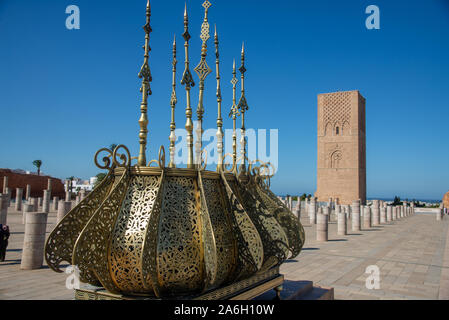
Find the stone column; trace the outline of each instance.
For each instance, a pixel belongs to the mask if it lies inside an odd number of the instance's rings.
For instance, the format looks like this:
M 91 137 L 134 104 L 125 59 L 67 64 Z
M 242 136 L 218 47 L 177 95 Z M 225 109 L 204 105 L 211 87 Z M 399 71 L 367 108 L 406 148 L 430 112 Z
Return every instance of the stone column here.
M 49 213 L 50 209 L 50 199 L 51 193 L 50 195 L 50 190 L 44 190 L 44 196 L 42 208 L 44 209 L 42 211 L 46 213 Z
M 316 240 L 319 241 L 328 241 L 328 217 L 330 217 L 326 214 L 323 214 L 323 208 L 319 208 L 319 213 L 317 214 L 316 235 Z
M 85 198 L 87 194 L 86 193 L 86 189 L 85 191 L 84 189 L 80 191 L 80 201 L 84 200 L 84 198 Z
M 2 192 L 3 194 L 7 194 L 7 190 L 6 190 L 8 187 L 8 182 L 9 178 L 8 176 L 4 176 L 3 183 L 3 188 Z
M 309 214 L 310 224 L 316 224 L 316 204 L 315 199 L 313 199 L 310 201 L 309 208 Z
M 23 189 L 21 188 L 16 188 L 16 195 L 15 210 L 17 211 L 21 211 L 22 209 L 22 205 Z
M 32 211 L 35 212 L 39 211 L 38 210 L 38 198 L 30 198 L 30 202 L 33 207 Z
M 52 187 L 52 182 L 50 178 L 48 180 L 47 190 L 51 191 L 50 192 L 51 195 Z
M 351 218 L 351 206 L 349 205 L 345 205 L 346 210 L 345 213 L 346 211 L 346 216 L 347 220 Z
M 414 207 L 415 209 L 414 203 L 413 201 L 411 204 L 411 215 L 414 215 L 415 214 L 415 210 Z
M 387 209 L 387 213 L 386 211 L 387 217 L 386 215 L 387 222 L 391 222 L 392 220 L 392 206 L 388 205 L 386 209 Z
M 10 188 L 6 188 L 6 192 L 8 199 L 8 207 L 10 206 L 11 198 L 11 192 Z
M 329 197 L 328 206 L 332 209 L 333 208 L 333 204 L 332 200 L 334 199 L 330 198 Z
M 53 206 L 52 210 L 55 211 L 59 210 L 58 209 L 58 207 L 59 197 L 55 197 L 57 196 L 53 197 Z
M 364 213 L 363 217 L 364 225 L 363 225 L 365 229 L 367 229 L 371 228 L 371 207 L 369 206 L 365 206 L 364 209 Z
M 360 231 L 360 200 L 356 200 L 354 201 L 353 201 L 351 209 L 352 209 L 352 231 Z
M 33 212 L 34 206 L 31 204 L 24 204 L 23 207 L 22 220 L 22 224 L 25 224 L 26 222 L 26 216 L 28 212 Z
M 337 213 L 337 234 L 340 235 L 347 235 L 347 224 L 346 210 L 344 207 L 342 213 L 341 211 Z
M 60 200 L 58 205 L 57 222 L 58 223 L 60 222 L 71 209 L 71 204 L 73 204 L 69 201 Z
M 341 205 L 335 204 L 335 218 L 338 222 L 338 216 L 343 210 Z
M 38 269 L 42 266 L 44 255 L 45 237 L 46 233 L 47 219 L 48 213 L 38 213 L 30 212 L 26 214 L 26 219 L 24 241 L 22 255 L 21 265 L 21 269 L 26 270 Z
M 300 220 L 301 214 L 301 203 L 300 198 L 298 195 L 298 200 L 295 207 L 294 213 L 297 217 L 299 221 Z
M 31 185 L 27 184 L 26 191 L 26 195 L 25 199 L 27 202 L 30 198 L 31 192 Z
M 436 219 L 437 221 L 441 221 L 443 217 L 443 208 L 440 207 L 436 213 Z
M 38 199 L 38 206 L 41 207 L 42 207 L 43 203 L 43 198 L 41 197 L 36 198 Z
M 289 208 L 292 212 L 293 209 L 292 200 L 292 198 L 290 195 L 288 198 L 288 202 Z
M 0 224 L 6 225 L 7 223 L 8 205 L 8 195 L 6 194 L 0 194 Z
M 373 226 L 377 226 L 380 225 L 380 209 L 379 200 L 373 200 L 372 209 L 372 224 Z
M 65 194 L 65 201 L 71 201 L 71 192 L 69 191 L 68 190 Z
M 387 221 L 387 208 L 383 206 L 380 209 L 380 224 L 385 224 Z

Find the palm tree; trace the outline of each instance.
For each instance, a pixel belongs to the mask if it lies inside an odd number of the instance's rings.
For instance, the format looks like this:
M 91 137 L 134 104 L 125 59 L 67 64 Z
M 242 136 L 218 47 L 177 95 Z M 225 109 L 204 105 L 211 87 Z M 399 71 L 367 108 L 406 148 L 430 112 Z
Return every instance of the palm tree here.
M 72 190 L 73 180 L 75 179 L 74 176 L 70 176 L 72 177 L 65 178 L 70 181 L 69 188 L 68 192 L 69 191 L 72 192 Z
M 34 160 L 33 163 L 33 165 L 37 167 L 37 171 L 39 177 L 40 174 L 40 168 L 42 165 L 42 161 L 40 160 Z

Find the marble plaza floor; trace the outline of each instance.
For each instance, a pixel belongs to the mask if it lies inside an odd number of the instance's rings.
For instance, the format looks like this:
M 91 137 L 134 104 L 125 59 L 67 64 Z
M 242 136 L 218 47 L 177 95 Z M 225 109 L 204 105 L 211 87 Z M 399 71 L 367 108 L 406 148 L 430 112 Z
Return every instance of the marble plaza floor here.
M 304 280 L 313 281 L 315 285 L 335 288 L 335 299 L 449 299 L 449 219 L 446 215 L 443 221 L 436 221 L 434 214 L 418 212 L 416 215 L 378 227 L 353 233 L 348 223 L 348 236 L 337 236 L 337 222 L 331 221 L 329 225 L 329 241 L 321 244 L 315 240 L 315 226 L 310 225 L 307 217 L 301 219 L 306 233 L 306 243 L 299 256 L 282 264 L 281 271 L 289 281 Z M 67 274 L 63 273 L 55 273 L 46 266 L 38 270 L 26 271 L 20 269 L 20 263 L 24 233 L 21 214 L 10 208 L 8 214 L 8 224 L 11 230 L 11 235 L 5 262 L 0 262 L 0 300 L 9 299 L 73 299 L 74 292 L 65 288 Z M 365 283 L 369 274 L 365 274 L 366 266 L 377 265 L 380 271 L 380 289 L 367 290 Z M 56 212 L 51 212 L 48 220 L 47 233 L 51 231 L 56 220 Z

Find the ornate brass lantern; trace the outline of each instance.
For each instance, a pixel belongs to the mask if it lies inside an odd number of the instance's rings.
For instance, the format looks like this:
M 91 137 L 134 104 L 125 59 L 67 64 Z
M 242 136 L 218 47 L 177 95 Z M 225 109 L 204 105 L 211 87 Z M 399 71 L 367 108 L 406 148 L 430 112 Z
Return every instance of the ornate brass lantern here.
M 164 147 L 160 147 L 158 159 L 146 163 L 147 115 L 147 100 L 150 93 L 151 72 L 148 65 L 150 24 L 150 6 L 148 2 L 147 7 L 147 22 L 144 28 L 146 36 L 144 64 L 139 75 L 142 79 L 142 98 L 140 125 L 140 151 L 136 165 L 130 165 L 133 159 L 125 145 L 117 146 L 115 150 L 101 149 L 95 154 L 95 163 L 100 168 L 108 170 L 108 175 L 90 194 L 67 214 L 51 233 L 46 243 L 45 254 L 48 265 L 57 272 L 62 261 L 67 261 L 79 267 L 81 281 L 104 288 L 110 292 L 131 295 L 147 295 L 161 298 L 198 295 L 237 282 L 278 267 L 286 258 L 298 256 L 304 242 L 304 231 L 298 220 L 291 212 L 269 189 L 272 168 L 270 164 L 258 161 L 252 162 L 247 159 L 244 140 L 242 144 L 242 164 L 238 166 L 235 145 L 232 167 L 224 165 L 222 151 L 222 130 L 218 43 L 218 37 L 215 31 L 218 115 L 217 122 L 220 159 L 216 171 L 207 171 L 202 152 L 197 152 L 196 163 L 193 163 L 193 141 L 190 100 L 190 90 L 194 83 L 189 69 L 188 50 L 189 35 L 187 11 L 184 16 L 186 60 L 182 83 L 186 86 L 187 104 L 186 112 L 187 120 L 186 127 L 190 137 L 188 168 L 176 168 L 174 161 L 174 112 L 177 99 L 175 90 L 176 56 L 176 41 L 173 50 L 173 89 L 171 97 L 172 119 L 170 126 L 170 163 L 166 168 Z M 204 80 L 210 70 L 206 63 L 207 43 L 209 28 L 207 17 L 210 1 L 204 2 L 205 14 L 201 35 L 203 42 L 201 62 L 196 69 L 200 79 L 200 95 L 197 113 L 200 120 L 204 112 L 203 102 Z M 243 89 L 238 108 L 243 115 L 248 108 Z M 234 120 L 238 113 L 235 109 L 235 71 L 234 67 L 234 103 L 231 114 Z M 244 53 L 242 49 L 242 82 L 244 79 Z M 202 132 L 201 126 L 196 134 L 201 142 Z M 99 156 L 104 153 L 103 164 L 99 164 Z M 241 128 L 244 133 L 244 117 Z

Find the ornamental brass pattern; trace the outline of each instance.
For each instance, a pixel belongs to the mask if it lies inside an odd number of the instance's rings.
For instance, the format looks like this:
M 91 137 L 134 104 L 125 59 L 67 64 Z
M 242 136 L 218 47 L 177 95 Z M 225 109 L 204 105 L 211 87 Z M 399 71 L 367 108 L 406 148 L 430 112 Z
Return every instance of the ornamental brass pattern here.
M 57 272 L 64 272 L 58 268 L 62 261 L 71 262 L 75 244 L 81 232 L 90 219 L 109 193 L 112 187 L 114 179 L 114 174 L 110 171 L 100 184 L 64 217 L 54 229 L 49 236 L 46 243 L 45 252 L 45 258 L 47 263 L 50 268 Z
M 164 192 L 162 199 L 161 215 L 158 230 L 157 257 L 157 270 L 161 293 L 166 294 L 178 294 L 184 292 L 191 292 L 203 287 L 203 249 L 201 241 L 202 237 L 201 232 L 201 224 L 199 212 L 199 203 L 197 199 L 198 188 L 196 179 L 187 177 L 178 177 L 168 176 L 163 183 L 164 187 Z
M 269 188 L 264 188 L 259 184 L 254 184 L 255 189 L 269 210 L 273 213 L 275 218 L 284 230 L 288 238 L 289 242 L 289 248 L 291 252 L 291 256 L 288 258 L 293 258 L 297 256 L 300 252 L 304 244 L 305 240 L 305 233 L 302 225 L 299 221 L 293 214 L 272 192 Z
M 250 177 L 250 183 L 243 185 L 239 182 L 235 182 L 236 193 L 241 200 L 241 203 L 244 205 L 245 209 L 258 231 L 262 241 L 264 249 L 264 262 L 261 271 L 265 271 L 276 265 L 280 265 L 287 258 L 289 250 L 289 241 L 283 229 L 276 220 L 273 214 L 268 209 L 255 191 L 248 188 L 251 184 L 252 179 Z
M 95 153 L 94 161 L 99 168 L 110 171 L 105 180 L 58 224 L 47 241 L 45 256 L 49 266 L 60 273 L 59 264 L 66 259 L 79 268 L 81 281 L 97 286 L 101 285 L 109 293 L 101 294 L 77 291 L 77 297 L 102 299 L 117 298 L 127 299 L 134 295 L 147 299 L 176 298 L 248 298 L 267 287 L 281 284 L 283 279 L 278 273 L 280 265 L 291 251 L 292 258 L 299 253 L 304 243 L 304 231 L 299 221 L 292 213 L 269 189 L 270 181 L 274 174 L 274 166 L 258 161 L 252 162 L 246 155 L 246 139 L 241 140 L 241 165 L 237 167 L 237 117 L 241 116 L 241 134 L 245 136 L 245 116 L 248 106 L 245 95 L 245 51 L 242 45 L 241 60 L 241 96 L 237 104 L 236 91 L 237 83 L 235 61 L 233 67 L 231 117 L 233 121 L 233 136 L 232 169 L 225 165 L 222 147 L 222 104 L 218 39 L 216 28 L 214 37 L 217 90 L 217 143 L 219 162 L 216 172 L 206 170 L 207 154 L 202 148 L 205 84 L 205 78 L 212 72 L 207 63 L 207 42 L 210 38 L 208 13 L 211 3 L 205 0 L 203 22 L 201 28 L 201 60 L 195 69 L 199 78 L 198 120 L 195 164 L 193 154 L 193 132 L 191 90 L 195 84 L 190 69 L 187 5 L 184 12 L 185 67 L 181 82 L 186 90 L 187 169 L 180 169 L 174 164 L 175 148 L 176 63 L 176 40 L 173 44 L 170 143 L 170 163 L 165 167 L 165 149 L 161 146 L 158 160 L 146 161 L 148 125 L 148 98 L 151 93 L 150 46 L 150 24 L 151 8 L 148 0 L 146 11 L 144 62 L 140 71 L 142 100 L 140 105 L 139 130 L 139 157 L 131 157 L 128 147 L 119 144 L 113 151 L 103 147 Z M 131 166 L 132 160 L 137 160 L 137 165 Z M 256 162 L 261 164 L 254 168 Z
M 162 196 L 164 191 L 164 171 L 162 170 L 159 182 L 160 187 L 159 188 L 157 194 L 145 233 L 145 235 L 142 252 L 142 269 L 145 289 L 149 292 L 152 289 L 156 297 L 160 298 L 160 284 L 158 280 L 157 267 L 157 248 L 159 224 L 161 213 Z
M 236 248 L 236 239 L 232 227 L 230 213 L 223 203 L 224 191 L 221 186 L 220 181 L 215 179 L 203 179 L 204 195 L 209 215 L 210 220 L 213 230 L 212 235 L 215 241 L 216 262 L 217 268 L 215 278 L 215 280 L 208 289 L 219 286 L 228 280 L 235 267 L 237 251 Z
M 238 242 L 238 264 L 234 281 L 243 279 L 257 272 L 261 268 L 263 261 L 263 245 L 258 232 L 248 215 L 241 204 L 223 174 L 221 171 L 222 181 L 225 186 L 229 209 L 232 213 L 233 229 L 237 236 Z
M 129 171 L 125 170 L 119 181 L 105 201 L 100 206 L 81 233 L 75 245 L 73 256 L 73 265 L 77 265 L 80 271 L 80 281 L 95 285 L 95 279 L 101 282 L 102 286 L 111 292 L 115 293 L 120 292 L 111 277 L 108 262 L 109 246 L 111 234 L 116 219 L 120 211 L 129 183 Z
M 208 208 L 207 204 L 206 197 L 203 185 L 203 180 L 201 175 L 201 171 L 198 171 L 198 186 L 200 192 L 196 194 L 200 199 L 196 200 L 201 204 L 200 215 L 201 224 L 202 232 L 201 231 L 204 256 L 205 278 L 205 285 L 202 291 L 205 291 L 210 288 L 215 284 L 218 266 L 217 265 L 217 257 L 216 244 L 215 237 L 213 232 Z
M 157 193 L 160 187 L 160 181 L 158 176 L 134 176 L 132 178 L 119 215 L 113 230 L 110 245 L 109 262 L 113 279 L 120 291 L 126 293 L 136 293 L 145 292 L 142 264 L 142 250 L 145 233 L 143 231 L 147 229 L 148 222 L 153 208 Z

